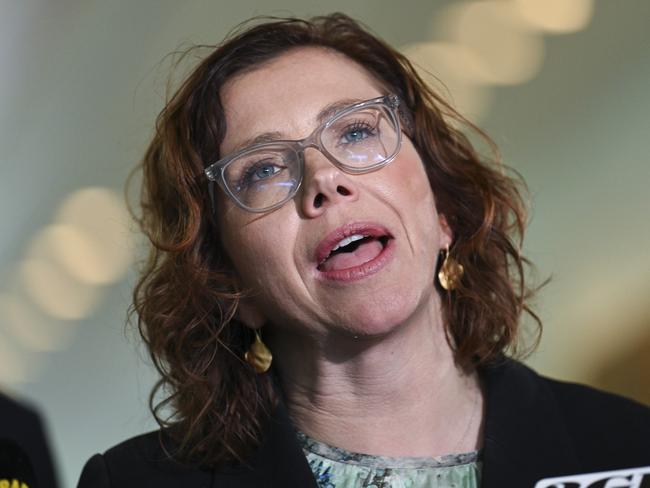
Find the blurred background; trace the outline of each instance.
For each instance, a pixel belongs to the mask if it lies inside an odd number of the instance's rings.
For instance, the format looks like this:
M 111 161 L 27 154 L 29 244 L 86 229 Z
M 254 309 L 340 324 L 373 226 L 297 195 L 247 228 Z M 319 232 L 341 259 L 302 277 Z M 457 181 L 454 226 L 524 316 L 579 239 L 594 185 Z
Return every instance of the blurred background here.
M 644 0 L 339 1 L 291 0 L 260 1 L 82 0 L 0 0 L 0 389 L 39 406 L 45 416 L 59 465 L 62 486 L 73 486 L 87 457 L 128 437 L 154 428 L 146 403 L 155 376 L 133 330 L 124 325 L 135 275 L 134 266 L 144 246 L 124 208 L 124 180 L 143 152 L 164 99 L 171 63 L 167 54 L 195 43 L 218 43 L 235 24 L 257 14 L 306 16 L 340 10 L 360 19 L 383 38 L 410 56 L 422 69 L 423 75 L 498 142 L 506 163 L 520 171 L 530 186 L 532 211 L 525 252 L 537 266 L 539 279 L 553 278 L 537 297 L 536 308 L 544 322 L 543 340 L 527 362 L 545 374 L 562 379 L 585 382 L 650 403 L 650 98 L 650 2 Z

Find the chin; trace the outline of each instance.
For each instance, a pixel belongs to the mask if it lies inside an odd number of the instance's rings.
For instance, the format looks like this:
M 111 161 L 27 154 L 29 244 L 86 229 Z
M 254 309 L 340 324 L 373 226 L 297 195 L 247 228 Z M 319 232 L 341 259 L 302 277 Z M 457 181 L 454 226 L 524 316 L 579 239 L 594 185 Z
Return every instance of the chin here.
M 405 296 L 403 291 L 398 295 L 394 295 L 386 300 L 371 300 L 356 304 L 354 312 L 348 314 L 347 328 L 355 335 L 370 337 L 386 336 L 403 327 L 416 317 L 421 308 L 421 301 L 414 297 Z

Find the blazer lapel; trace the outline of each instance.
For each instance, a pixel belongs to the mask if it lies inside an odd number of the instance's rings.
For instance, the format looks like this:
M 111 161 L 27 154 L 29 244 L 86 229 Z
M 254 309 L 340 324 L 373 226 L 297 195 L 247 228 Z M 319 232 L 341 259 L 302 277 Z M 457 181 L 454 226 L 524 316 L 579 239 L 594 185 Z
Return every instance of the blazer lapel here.
M 482 488 L 532 487 L 539 479 L 565 473 L 580 472 L 580 467 L 562 417 L 552 392 L 538 375 L 523 365 L 504 358 L 498 364 L 481 369 L 481 377 L 484 383 L 487 397 L 483 459 Z
M 285 406 L 281 402 L 273 416 L 269 421 L 264 442 L 253 457 L 249 466 L 233 469 L 227 472 L 215 474 L 213 482 L 213 488 L 284 488 L 289 487 L 318 488 L 305 456 L 297 440 L 294 428 L 288 416 Z

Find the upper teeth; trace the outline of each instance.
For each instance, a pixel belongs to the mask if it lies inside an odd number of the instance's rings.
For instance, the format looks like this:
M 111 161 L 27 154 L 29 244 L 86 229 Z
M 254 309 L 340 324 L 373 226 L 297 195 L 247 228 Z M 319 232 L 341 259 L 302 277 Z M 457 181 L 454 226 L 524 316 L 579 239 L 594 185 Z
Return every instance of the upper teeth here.
M 365 238 L 366 236 L 359 234 L 355 234 L 341 240 L 332 250 L 333 253 L 335 251 L 342 247 L 349 245 L 351 243 Z

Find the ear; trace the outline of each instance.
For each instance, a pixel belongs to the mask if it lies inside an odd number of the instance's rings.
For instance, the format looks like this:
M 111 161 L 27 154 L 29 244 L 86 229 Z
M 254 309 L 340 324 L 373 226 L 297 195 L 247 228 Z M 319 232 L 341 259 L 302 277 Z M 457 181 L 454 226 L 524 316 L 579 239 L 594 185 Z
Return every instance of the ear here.
M 447 219 L 444 214 L 439 214 L 438 217 L 440 234 L 439 239 L 439 249 L 445 249 L 450 247 L 453 241 L 453 231 L 449 225 Z
M 267 322 L 264 315 L 250 297 L 243 297 L 238 304 L 237 316 L 242 323 L 249 328 L 255 330 L 261 329 Z

